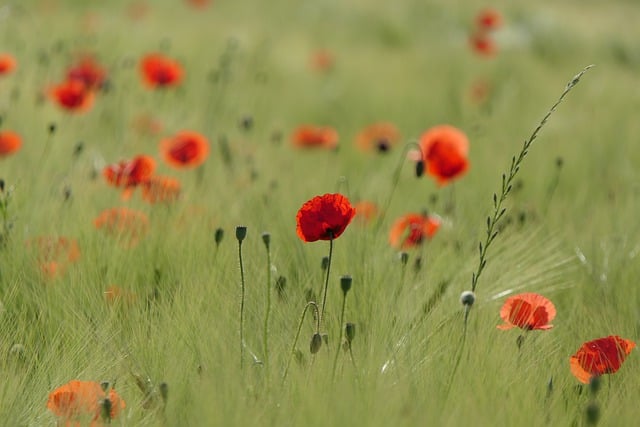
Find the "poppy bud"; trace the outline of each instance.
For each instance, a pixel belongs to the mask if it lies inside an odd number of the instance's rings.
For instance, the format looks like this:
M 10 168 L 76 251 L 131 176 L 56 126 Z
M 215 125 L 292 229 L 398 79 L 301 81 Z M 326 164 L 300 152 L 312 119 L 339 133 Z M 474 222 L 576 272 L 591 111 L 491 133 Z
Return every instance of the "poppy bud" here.
M 270 242 L 270 235 L 268 232 L 264 232 L 263 234 L 262 232 L 262 239 L 267 249 L 269 248 Z
M 53 122 L 49 124 L 48 129 L 49 133 L 51 134 L 55 133 L 57 127 L 56 123 Z
M 0 192 L 4 192 L 5 185 L 5 181 L 2 179 L 0 179 Z
M 162 382 L 159 384 L 159 388 L 160 394 L 164 404 L 166 405 L 168 397 L 168 385 L 166 382 Z
M 329 263 L 329 258 L 328 256 L 324 256 L 322 259 L 321 263 L 321 267 L 324 272 L 328 267 Z
M 400 260 L 403 266 L 406 266 L 407 263 L 409 258 L 409 254 L 406 252 L 401 252 L 400 255 Z
M 110 386 L 110 382 L 108 381 L 102 381 L 100 384 L 102 391 L 106 393 Z
M 600 390 L 602 381 L 600 377 L 600 376 L 595 375 L 597 376 L 592 377 L 589 383 L 589 390 L 594 397 L 598 392 Z
M 346 275 L 341 277 L 340 282 L 342 291 L 345 296 L 351 288 L 352 282 L 352 277 L 348 275 Z
M 247 227 L 245 226 L 237 226 L 236 229 L 236 237 L 239 242 L 241 242 L 245 239 L 247 232 Z
M 105 398 L 100 401 L 101 407 L 101 414 L 103 419 L 106 420 L 111 420 L 111 416 L 112 404 L 111 400 L 109 398 Z
M 355 324 L 350 322 L 345 324 L 345 336 L 348 343 L 351 344 L 351 343 L 355 337 L 356 329 Z
M 592 402 L 590 403 L 589 403 L 586 409 L 586 415 L 587 425 L 595 425 L 598 423 L 600 416 L 600 411 L 599 406 L 596 402 Z
M 561 169 L 563 166 L 564 161 L 562 157 L 557 157 L 556 160 L 556 167 L 559 169 Z
M 83 151 L 84 147 L 84 143 L 83 141 L 79 141 L 75 146 L 74 148 L 73 155 L 75 157 L 79 157 L 79 156 Z
M 416 177 L 420 177 L 423 175 L 424 171 L 424 162 L 423 160 L 419 160 L 416 164 L 415 169 Z
M 215 230 L 214 239 L 217 247 L 219 245 L 223 239 L 224 235 L 224 231 L 222 228 L 218 228 Z
M 460 297 L 460 301 L 464 306 L 468 306 L 470 307 L 474 304 L 475 300 L 475 294 L 471 291 L 463 291 Z
M 243 117 L 242 117 L 239 123 L 240 128 L 246 131 L 250 131 L 253 126 L 253 117 L 248 115 Z
M 310 352 L 313 354 L 317 353 L 320 349 L 322 345 L 322 337 L 319 333 L 315 333 L 312 337 L 312 339 L 310 345 Z

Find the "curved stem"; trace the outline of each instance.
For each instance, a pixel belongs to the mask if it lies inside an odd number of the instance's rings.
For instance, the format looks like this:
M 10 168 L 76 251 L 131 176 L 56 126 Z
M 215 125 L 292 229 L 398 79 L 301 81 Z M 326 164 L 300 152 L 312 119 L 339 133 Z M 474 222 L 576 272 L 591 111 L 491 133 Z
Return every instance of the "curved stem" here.
M 245 285 L 244 272 L 242 258 L 242 241 L 239 241 L 238 248 L 239 259 L 241 278 L 241 296 L 240 319 L 240 368 L 243 369 L 244 351 L 244 336 L 243 332 L 244 318 L 244 311 L 245 289 Z
M 308 308 L 312 306 L 314 307 L 316 316 L 316 332 L 319 333 L 320 325 L 320 317 L 318 312 L 318 308 L 317 304 L 313 301 L 309 301 L 305 306 L 302 313 L 298 326 L 296 334 L 291 348 L 290 355 L 285 368 L 282 379 L 282 385 L 285 382 L 289 369 L 291 361 L 295 353 L 296 346 L 298 341 L 301 330 Z

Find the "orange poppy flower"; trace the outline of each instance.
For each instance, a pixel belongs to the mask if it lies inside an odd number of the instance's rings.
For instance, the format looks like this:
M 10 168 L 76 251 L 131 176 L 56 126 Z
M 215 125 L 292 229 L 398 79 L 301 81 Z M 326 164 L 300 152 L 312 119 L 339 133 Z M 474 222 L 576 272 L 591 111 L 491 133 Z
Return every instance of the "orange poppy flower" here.
M 109 391 L 108 395 L 104 392 L 100 384 L 94 381 L 85 381 L 73 380 L 57 388 L 48 395 L 47 408 L 57 416 L 61 418 L 67 425 L 80 425 L 79 421 L 86 421 L 91 420 L 91 426 L 100 426 L 104 424 L 101 422 L 102 412 L 102 402 L 105 398 L 109 399 L 111 407 L 110 412 L 110 418 L 114 419 L 123 411 L 126 406 L 125 402 L 116 392 L 113 388 Z
M 344 231 L 351 221 L 355 214 L 355 210 L 346 197 L 340 194 L 325 194 L 321 196 L 317 196 L 304 203 L 298 212 L 296 217 L 297 225 L 297 234 L 302 241 L 309 242 L 313 242 L 319 240 L 330 240 L 338 238 Z
M 391 148 L 399 142 L 400 138 L 400 134 L 396 126 L 388 122 L 379 122 L 366 127 L 356 136 L 356 144 L 361 150 L 366 151 L 376 150 L 377 152 L 384 153 L 388 152 Z
M 334 149 L 337 147 L 339 138 L 336 130 L 330 127 L 321 127 L 310 125 L 302 125 L 295 130 L 290 138 L 295 147 L 303 147 L 307 148 L 312 147 L 318 147 L 330 149 Z
M 67 81 L 78 81 L 83 83 L 88 90 L 96 90 L 102 87 L 103 84 L 106 79 L 106 71 L 97 63 L 93 57 L 89 56 L 84 56 L 77 63 L 69 68 L 67 72 Z
M 354 208 L 356 211 L 355 217 L 365 222 L 371 221 L 378 213 L 378 208 L 376 204 L 372 202 L 366 201 L 361 201 L 354 204 Z
M 154 53 L 146 55 L 142 59 L 140 65 L 143 81 L 149 88 L 162 88 L 176 86 L 182 82 L 184 72 L 182 67 L 178 62 L 159 53 Z
M 130 160 L 124 160 L 117 163 L 106 166 L 103 170 L 103 175 L 108 183 L 116 187 L 134 187 L 148 181 L 154 173 L 156 165 L 155 160 L 149 156 L 145 155 L 140 155 Z
M 475 19 L 476 27 L 482 30 L 495 30 L 502 26 L 503 21 L 502 16 L 497 10 L 493 9 L 484 9 L 478 13 Z
M 160 151 L 166 163 L 175 168 L 193 168 L 202 164 L 207 158 L 209 151 L 209 142 L 204 136 L 196 132 L 190 131 L 181 131 L 172 137 L 162 140 L 160 144 Z
M 325 72 L 330 71 L 333 67 L 335 63 L 335 58 L 333 54 L 329 51 L 325 49 L 321 49 L 312 53 L 310 60 L 310 65 L 312 69 L 321 72 Z
M 142 212 L 122 207 L 123 208 L 113 208 L 103 211 L 99 216 L 94 219 L 94 226 L 98 229 L 102 229 L 108 234 L 120 239 L 130 247 L 135 246 L 143 236 L 147 234 L 149 226 L 148 217 Z
M 468 140 L 466 136 L 461 130 L 449 125 L 440 125 L 432 128 L 425 132 L 420 138 L 420 145 L 424 161 L 427 167 L 427 173 L 433 176 L 437 180 L 438 184 L 443 185 L 447 183 L 451 180 L 465 173 L 468 168 L 468 162 L 467 158 L 469 146 Z
M 498 329 L 507 330 L 516 327 L 526 330 L 546 330 L 554 327 L 549 322 L 555 318 L 556 314 L 556 309 L 552 302 L 543 296 L 535 293 L 525 293 L 508 297 L 500 311 L 500 316 L 505 323 L 497 326 Z
M 8 156 L 16 152 L 21 148 L 22 144 L 22 139 L 19 134 L 12 131 L 0 131 L 0 158 Z
M 176 179 L 169 177 L 157 176 L 153 176 L 144 183 L 142 187 L 142 199 L 152 204 L 161 202 L 168 203 L 177 201 L 180 195 L 181 189 L 180 182 Z
M 17 66 L 17 62 L 15 58 L 10 54 L 6 53 L 2 53 L 0 56 L 0 76 L 8 74 L 12 72 Z
M 587 384 L 593 377 L 617 372 L 628 355 L 635 346 L 633 341 L 615 335 L 586 342 L 579 348 L 575 354 L 570 357 L 570 365 L 571 373 L 581 382 Z
M 87 112 L 93 105 L 94 99 L 94 95 L 82 81 L 76 80 L 69 80 L 53 87 L 50 91 L 50 96 L 59 106 L 71 112 Z
M 414 213 L 409 213 L 399 218 L 392 224 L 389 236 L 389 241 L 392 246 L 401 249 L 407 249 L 413 247 L 419 246 L 425 239 L 429 239 L 433 237 L 440 227 L 441 223 L 437 216 Z
M 472 34 L 469 40 L 472 50 L 476 53 L 482 56 L 487 57 L 491 57 L 496 55 L 497 51 L 497 46 L 495 42 L 491 36 L 487 32 L 480 31 Z

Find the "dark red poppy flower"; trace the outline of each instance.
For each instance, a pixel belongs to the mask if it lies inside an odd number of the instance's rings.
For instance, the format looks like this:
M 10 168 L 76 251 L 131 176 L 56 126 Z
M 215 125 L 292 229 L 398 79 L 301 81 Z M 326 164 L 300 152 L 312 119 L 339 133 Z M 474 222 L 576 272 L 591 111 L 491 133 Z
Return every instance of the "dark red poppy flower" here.
M 149 227 L 149 223 L 147 215 L 142 212 L 127 208 L 122 207 L 108 209 L 102 212 L 99 216 L 94 219 L 94 226 L 108 234 L 113 236 L 129 247 L 136 246 L 140 239 L 146 235 Z
M 436 178 L 438 184 L 443 185 L 465 173 L 469 167 L 467 158 L 469 146 L 468 140 L 466 136 L 461 130 L 449 125 L 440 125 L 432 128 L 425 132 L 420 138 L 420 145 L 424 161 L 427 167 L 427 173 Z
M 106 166 L 103 170 L 103 175 L 108 183 L 116 187 L 123 188 L 134 187 L 144 183 L 152 177 L 156 167 L 156 162 L 152 157 L 145 155 L 140 155 L 130 160 L 124 160 L 117 163 Z
M 0 76 L 8 74 L 12 72 L 17 66 L 17 62 L 13 55 L 6 53 L 2 53 L 0 56 Z
M 500 311 L 500 316 L 505 323 L 497 326 L 498 329 L 507 330 L 516 327 L 526 330 L 545 330 L 554 327 L 550 322 L 556 317 L 556 309 L 552 302 L 543 296 L 535 293 L 525 293 L 509 297 L 505 302 Z
M 99 64 L 96 61 L 92 56 L 84 56 L 76 63 L 69 68 L 67 72 L 67 81 L 78 81 L 83 83 L 88 90 L 96 90 L 101 88 L 106 79 L 106 70 Z
M 375 151 L 381 153 L 385 153 L 392 149 L 400 140 L 400 134 L 397 128 L 394 124 L 387 122 L 380 122 L 369 125 L 356 135 L 356 144 L 362 151 Z
M 126 406 L 125 402 L 114 389 L 109 390 L 108 396 L 99 383 L 94 381 L 85 381 L 73 380 L 68 383 L 61 386 L 52 391 L 49 395 L 47 403 L 47 407 L 52 413 L 61 418 L 61 421 L 68 426 L 80 426 L 80 420 L 91 419 L 91 426 L 97 426 L 102 425 L 101 420 L 103 409 L 102 401 L 108 397 L 110 403 L 109 418 L 114 419 L 123 411 Z
M 571 373 L 581 382 L 586 384 L 590 382 L 593 377 L 617 372 L 620 368 L 625 359 L 636 345 L 633 341 L 615 335 L 586 342 L 579 348 L 575 354 L 570 357 L 570 365 Z
M 176 179 L 170 177 L 158 176 L 152 176 L 142 185 L 142 196 L 143 200 L 151 204 L 160 203 L 169 203 L 177 201 L 180 195 L 181 189 L 180 182 Z
M 93 106 L 94 98 L 94 94 L 82 81 L 76 80 L 69 80 L 53 87 L 50 91 L 50 97 L 61 107 L 70 112 L 86 112 Z
M 481 30 L 488 31 L 495 30 L 501 27 L 503 22 L 502 15 L 497 10 L 488 8 L 480 11 L 477 15 L 475 19 L 476 27 Z
M 410 213 L 398 218 L 392 225 L 389 236 L 389 241 L 392 246 L 401 249 L 406 249 L 420 245 L 425 240 L 433 237 L 440 227 L 441 223 L 437 216 L 414 213 Z
M 498 49 L 497 45 L 492 37 L 489 33 L 483 31 L 479 31 L 472 34 L 469 40 L 472 50 L 476 53 L 481 56 L 488 57 L 492 57 L 496 55 Z
M 336 130 L 330 127 L 322 127 L 311 125 L 302 125 L 295 130 L 291 136 L 291 140 L 294 146 L 305 148 L 311 148 L 315 147 L 333 149 L 337 147 L 339 138 Z
M 151 53 L 142 58 L 140 67 L 144 83 L 151 88 L 160 88 L 176 86 L 182 82 L 184 72 L 180 63 L 175 60 L 158 53 Z
M 321 196 L 317 196 L 303 204 L 296 216 L 297 226 L 297 233 L 300 239 L 306 242 L 311 242 L 319 240 L 330 240 L 338 238 L 344 231 L 351 221 L 356 212 L 346 197 L 340 194 L 325 194 Z
M 18 133 L 11 131 L 0 131 L 0 158 L 8 156 L 16 152 L 21 148 L 22 144 L 22 139 Z
M 172 137 L 162 140 L 160 144 L 160 151 L 165 162 L 169 165 L 175 168 L 193 168 L 202 164 L 207 158 L 209 151 L 209 143 L 206 137 L 196 132 L 190 131 L 181 131 Z

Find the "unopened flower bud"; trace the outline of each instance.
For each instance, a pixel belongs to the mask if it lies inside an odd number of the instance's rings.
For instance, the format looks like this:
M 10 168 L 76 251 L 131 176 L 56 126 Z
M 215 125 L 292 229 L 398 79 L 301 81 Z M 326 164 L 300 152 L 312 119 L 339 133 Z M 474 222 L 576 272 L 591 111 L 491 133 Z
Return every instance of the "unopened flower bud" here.
M 409 254 L 406 252 L 401 252 L 400 255 L 400 260 L 403 266 L 406 266 L 407 262 L 408 264 Z
M 267 248 L 268 249 L 270 245 L 270 235 L 268 232 L 264 232 L 263 234 L 262 232 L 262 239 L 264 243 Z
M 310 345 L 310 352 L 313 354 L 317 353 L 320 349 L 322 345 L 322 341 L 323 341 L 322 337 L 319 333 L 315 333 L 312 337 Z
M 596 376 L 592 377 L 588 385 L 590 393 L 595 396 L 597 394 L 601 387 L 602 382 L 601 377 L 596 375 Z
M 236 237 L 239 242 L 241 242 L 245 239 L 247 232 L 247 227 L 245 226 L 237 226 L 236 229 Z
M 341 277 L 340 282 L 341 288 L 345 296 L 351 288 L 352 282 L 352 277 L 348 275 L 346 275 Z
M 164 404 L 166 405 L 168 397 L 168 384 L 165 382 L 161 382 L 159 385 L 159 391 Z
M 423 160 L 419 160 L 416 164 L 415 169 L 416 177 L 420 177 L 423 175 L 424 171 L 424 162 Z
M 356 327 L 354 323 L 347 322 L 345 326 L 345 337 L 349 344 L 352 342 L 355 337 L 356 331 Z
M 600 411 L 599 406 L 597 402 L 594 401 L 589 403 L 586 409 L 586 417 L 587 425 L 597 425 L 598 422 L 600 417 Z
M 217 247 L 219 245 L 223 239 L 224 235 L 224 231 L 222 228 L 218 228 L 215 230 L 214 239 Z
M 329 264 L 329 258 L 328 256 L 324 256 L 322 259 L 321 263 L 321 267 L 323 271 L 327 269 Z

